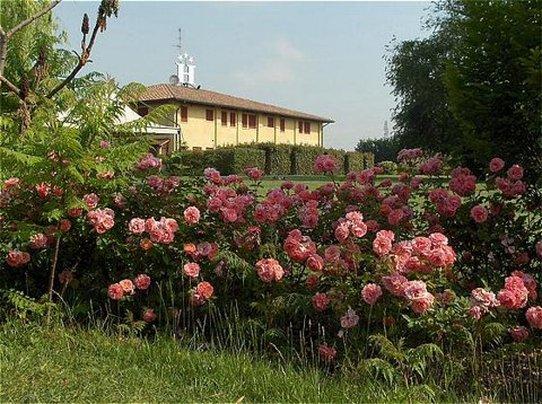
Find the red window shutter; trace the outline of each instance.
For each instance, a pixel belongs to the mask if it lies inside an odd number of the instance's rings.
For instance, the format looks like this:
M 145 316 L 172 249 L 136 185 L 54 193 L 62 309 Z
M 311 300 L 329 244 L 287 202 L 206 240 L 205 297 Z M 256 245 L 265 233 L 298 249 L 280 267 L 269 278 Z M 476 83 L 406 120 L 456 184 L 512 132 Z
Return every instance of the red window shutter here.
M 227 113 L 226 111 L 222 111 L 221 114 L 221 122 L 222 126 L 227 126 Z
M 206 112 L 206 120 L 209 121 L 213 121 L 214 119 L 214 111 L 210 109 L 207 109 Z
M 247 114 L 243 113 L 242 116 L 242 127 L 245 128 L 248 126 L 248 121 Z
M 236 126 L 236 114 L 235 112 L 231 112 L 230 115 L 230 126 Z
M 304 122 L 304 133 L 309 134 L 310 134 L 311 130 L 310 126 L 310 122 Z
M 267 122 L 267 126 L 271 128 L 274 128 L 275 124 L 274 126 L 274 117 L 268 117 Z
M 249 117 L 249 128 L 256 128 L 256 115 L 252 114 L 250 114 Z
M 186 106 L 181 106 L 181 122 L 187 122 L 188 118 L 188 110 Z
M 283 132 L 285 131 L 285 120 L 286 119 L 282 118 L 280 120 L 280 131 Z
M 149 108 L 146 106 L 139 106 L 137 110 L 137 112 L 141 117 L 146 116 L 149 112 Z
M 299 133 L 303 133 L 303 123 L 304 122 L 300 121 L 298 123 L 298 131 Z

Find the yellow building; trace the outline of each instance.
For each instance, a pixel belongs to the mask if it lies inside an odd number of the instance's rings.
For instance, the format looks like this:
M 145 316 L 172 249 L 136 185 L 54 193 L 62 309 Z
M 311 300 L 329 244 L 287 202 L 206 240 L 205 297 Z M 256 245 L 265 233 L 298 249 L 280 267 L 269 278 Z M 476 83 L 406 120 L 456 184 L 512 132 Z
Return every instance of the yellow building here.
M 324 127 L 333 121 L 327 118 L 203 89 L 195 85 L 195 74 L 196 66 L 194 58 L 183 51 L 181 40 L 181 32 L 179 29 L 179 53 L 175 61 L 176 73 L 170 77 L 169 84 L 160 84 L 149 86 L 139 98 L 137 107 L 139 115 L 144 116 L 153 108 L 166 104 L 173 104 L 176 108 L 173 116 L 167 117 L 162 124 L 169 126 L 173 125 L 178 134 L 166 135 L 163 131 L 152 135 L 158 151 L 166 153 L 181 149 L 200 150 L 233 145 L 270 142 L 280 144 L 323 146 Z
M 297 145 L 323 146 L 324 127 L 334 121 L 314 115 L 194 87 L 188 83 L 182 84 L 161 84 L 149 86 L 139 98 L 138 113 L 144 117 L 152 107 L 171 103 L 176 106 L 175 114 L 167 120 L 180 126 L 180 140 L 173 139 L 166 151 L 169 152 L 183 148 L 193 150 L 209 149 L 222 146 L 267 142 Z

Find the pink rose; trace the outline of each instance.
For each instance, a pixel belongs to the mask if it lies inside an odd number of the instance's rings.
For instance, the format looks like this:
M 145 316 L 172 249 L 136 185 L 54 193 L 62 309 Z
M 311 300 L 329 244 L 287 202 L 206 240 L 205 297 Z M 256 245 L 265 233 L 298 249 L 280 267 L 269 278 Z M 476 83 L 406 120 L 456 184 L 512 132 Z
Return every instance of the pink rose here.
M 256 264 L 256 268 L 258 276 L 263 282 L 268 283 L 275 281 L 277 282 L 281 280 L 284 275 L 284 271 L 282 267 L 276 259 L 270 258 L 259 260 Z
M 150 323 L 154 322 L 156 320 L 157 316 L 154 311 L 154 310 L 149 308 L 144 311 L 142 317 L 143 321 Z
M 31 255 L 26 252 L 22 252 L 18 250 L 10 250 L 7 255 L 6 260 L 7 264 L 12 267 L 17 268 L 21 267 L 27 264 L 30 260 L 30 256 Z
M 334 158 L 328 155 L 321 155 L 316 158 L 314 165 L 314 171 L 317 173 L 332 173 L 338 169 L 338 166 Z
M 369 283 L 363 287 L 361 294 L 364 301 L 371 306 L 375 304 L 382 294 L 382 288 L 378 285 L 373 283 Z
M 529 332 L 527 328 L 523 326 L 517 326 L 510 329 L 509 328 L 509 333 L 512 338 L 515 342 L 522 342 L 529 338 Z
M 531 327 L 537 329 L 542 329 L 542 307 L 540 306 L 534 306 L 527 309 L 527 310 L 525 315 L 528 322 Z
M 124 294 L 128 294 L 131 295 L 135 293 L 135 287 L 133 283 L 130 279 L 124 279 L 119 282 L 119 283 L 124 293 Z
M 214 292 L 214 288 L 209 282 L 203 281 L 205 282 L 201 282 L 196 286 L 195 293 L 195 294 L 201 297 L 206 300 L 210 299 L 212 296 Z
M 83 196 L 83 199 L 89 210 L 92 210 L 96 208 L 98 204 L 99 200 L 99 198 L 95 193 L 91 193 Z
M 199 274 L 201 269 L 199 265 L 199 264 L 193 262 L 189 263 L 188 263 L 183 266 L 183 270 L 184 274 L 192 278 L 196 278 Z
M 148 275 L 144 274 L 140 274 L 134 279 L 134 283 L 137 289 L 141 290 L 145 290 L 148 289 L 151 283 L 151 279 Z
M 312 302 L 313 306 L 316 310 L 321 312 L 326 310 L 330 302 L 330 298 L 324 293 L 317 293 L 312 297 Z
M 516 181 L 522 179 L 524 173 L 523 172 L 523 168 L 517 164 L 510 167 L 507 172 L 507 175 L 510 180 Z
M 350 308 L 349 308 L 346 313 L 342 316 L 340 321 L 341 323 L 341 327 L 347 329 L 355 327 L 358 323 L 359 321 L 359 317 L 356 313 L 355 311 Z
M 326 344 L 320 344 L 318 348 L 318 353 L 320 357 L 323 361 L 328 363 L 332 362 L 336 358 L 337 352 L 335 348 L 331 347 Z
M 404 297 L 404 289 L 408 280 L 407 278 L 402 275 L 396 274 L 391 275 L 382 277 L 382 282 L 386 290 L 395 296 L 400 297 Z
M 115 284 L 111 284 L 108 288 L 108 296 L 113 300 L 121 300 L 124 295 L 124 290 L 120 283 L 113 283 Z
M 316 272 L 321 272 L 324 267 L 324 260 L 320 255 L 316 254 L 311 254 L 307 259 L 306 264 L 309 269 Z
M 476 205 L 471 209 L 470 214 L 472 219 L 477 223 L 482 223 L 486 221 L 488 217 L 488 210 L 484 207 L 481 205 Z
M 200 218 L 200 212 L 198 208 L 193 206 L 189 206 L 191 207 L 186 208 L 183 214 L 184 216 L 185 221 L 189 224 L 195 224 L 199 222 Z
M 505 165 L 505 162 L 501 159 L 497 157 L 496 157 L 492 159 L 489 164 L 489 168 L 492 173 L 496 173 L 503 169 Z
M 130 232 L 134 234 L 140 234 L 144 232 L 145 230 L 145 220 L 140 218 L 134 218 L 130 220 L 128 227 Z

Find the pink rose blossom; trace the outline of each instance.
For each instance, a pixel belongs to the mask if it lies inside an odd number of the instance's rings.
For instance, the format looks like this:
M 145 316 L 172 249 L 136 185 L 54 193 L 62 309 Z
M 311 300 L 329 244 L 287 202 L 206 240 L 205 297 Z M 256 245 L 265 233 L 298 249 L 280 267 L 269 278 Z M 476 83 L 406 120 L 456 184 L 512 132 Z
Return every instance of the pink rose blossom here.
M 146 323 L 151 323 L 155 321 L 157 317 L 156 312 L 155 314 L 154 310 L 149 308 L 150 309 L 147 309 L 143 312 L 142 317 L 143 321 L 148 322 Z
M 15 268 L 19 268 L 27 264 L 30 260 L 30 256 L 31 255 L 26 252 L 22 252 L 18 250 L 10 250 L 7 255 L 6 260 L 7 264 L 12 267 Z
M 284 275 L 284 271 L 282 267 L 276 259 L 269 258 L 259 260 L 256 264 L 257 273 L 259 277 L 263 282 L 268 283 L 275 281 L 277 282 L 281 280 Z
M 525 315 L 528 322 L 531 327 L 537 329 L 542 329 L 542 307 L 540 306 L 534 306 L 527 309 L 527 310 Z
M 92 194 L 87 194 L 83 196 L 83 200 L 87 206 L 88 209 L 91 210 L 95 209 L 97 206 L 99 201 L 99 197 L 94 193 L 90 193 Z
M 378 285 L 373 283 L 369 283 L 363 287 L 361 294 L 364 301 L 371 306 L 375 304 L 382 294 L 382 288 Z
M 314 165 L 314 171 L 317 173 L 332 173 L 334 172 L 339 168 L 334 158 L 329 155 L 321 155 L 316 158 Z
M 529 335 L 529 331 L 526 327 L 522 326 L 516 326 L 510 329 L 509 328 L 509 333 L 512 338 L 515 342 L 523 342 L 528 339 Z
M 144 232 L 145 230 L 145 220 L 140 218 L 132 218 L 129 223 L 128 227 L 130 232 L 134 234 L 140 234 Z
M 484 207 L 481 205 L 476 205 L 471 209 L 470 214 L 472 219 L 477 223 L 482 223 L 486 221 L 488 217 L 488 210 Z
M 324 293 L 317 293 L 312 297 L 312 302 L 313 306 L 316 310 L 321 312 L 326 310 L 328 307 L 330 302 L 330 298 Z
M 320 357 L 324 362 L 329 363 L 334 361 L 337 355 L 337 352 L 335 348 L 331 347 L 326 344 L 320 344 L 318 348 L 318 353 Z
M 355 311 L 350 308 L 349 308 L 346 313 L 342 316 L 340 320 L 341 324 L 341 327 L 347 329 L 355 327 L 358 323 L 359 321 L 359 317 L 356 313 Z
M 189 224 L 195 224 L 199 222 L 200 218 L 200 212 L 198 208 L 193 206 L 191 206 L 185 209 L 183 214 L 185 221 Z
M 124 290 L 120 283 L 113 283 L 115 284 L 111 284 L 108 288 L 108 296 L 113 300 L 119 300 L 123 298 L 124 294 Z
M 505 162 L 501 159 L 497 157 L 495 157 L 490 161 L 489 166 L 489 168 L 492 173 L 496 173 L 500 171 L 504 168 L 505 164 Z
M 510 167 L 507 172 L 507 175 L 510 180 L 516 181 L 522 179 L 524 173 L 522 167 L 516 164 Z
M 206 300 L 209 300 L 212 296 L 214 292 L 214 288 L 209 282 L 203 281 L 205 282 L 201 282 L 197 285 L 195 290 L 195 294 Z
M 407 283 L 408 283 L 408 279 L 402 275 L 394 274 L 389 276 L 385 276 L 382 278 L 382 282 L 386 290 L 395 296 L 400 297 L 404 297 L 404 289 Z
M 189 263 L 188 263 L 183 266 L 183 270 L 184 274 L 192 278 L 196 278 L 199 274 L 201 269 L 198 263 L 191 262 Z
M 47 236 L 42 233 L 37 233 L 30 237 L 30 248 L 35 249 L 41 249 L 46 247 L 48 243 L 48 239 Z
M 135 287 L 133 283 L 130 279 L 124 279 L 120 281 L 119 284 L 123 290 L 124 294 L 127 295 L 131 295 L 135 293 Z
M 137 289 L 141 290 L 145 290 L 149 288 L 151 283 L 151 279 L 148 275 L 144 274 L 139 274 L 134 280 L 134 284 Z

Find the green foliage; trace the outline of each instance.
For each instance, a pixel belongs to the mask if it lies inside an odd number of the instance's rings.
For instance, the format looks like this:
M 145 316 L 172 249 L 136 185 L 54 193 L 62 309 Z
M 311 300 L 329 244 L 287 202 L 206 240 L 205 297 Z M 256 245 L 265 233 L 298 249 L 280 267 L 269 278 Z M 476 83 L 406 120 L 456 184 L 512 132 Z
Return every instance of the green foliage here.
M 490 2 L 479 0 L 450 0 L 437 3 L 427 24 L 432 33 L 428 38 L 403 42 L 394 46 L 389 57 L 387 79 L 399 101 L 394 113 L 394 122 L 400 147 L 419 147 L 452 155 L 466 165 L 480 170 L 492 156 L 499 156 L 506 160 L 520 163 L 531 172 L 530 179 L 535 181 L 542 173 L 541 101 L 542 93 L 540 26 L 542 7 L 540 1 L 499 0 Z
M 219 148 L 208 152 L 213 154 L 214 168 L 218 169 L 223 175 L 236 174 L 242 174 L 247 167 L 257 167 L 261 168 L 265 166 L 265 151 L 254 148 Z
M 287 175 L 292 174 L 292 146 L 288 145 L 275 144 L 271 143 L 256 144 L 255 146 L 265 151 L 265 165 L 264 170 L 267 175 Z
M 389 137 L 391 138 L 369 139 L 360 139 L 355 149 L 359 152 L 363 152 L 368 153 L 369 157 L 372 153 L 373 159 L 373 164 L 374 162 L 378 163 L 382 161 L 391 160 L 391 161 L 395 160 L 397 154 L 401 148 L 397 137 Z

